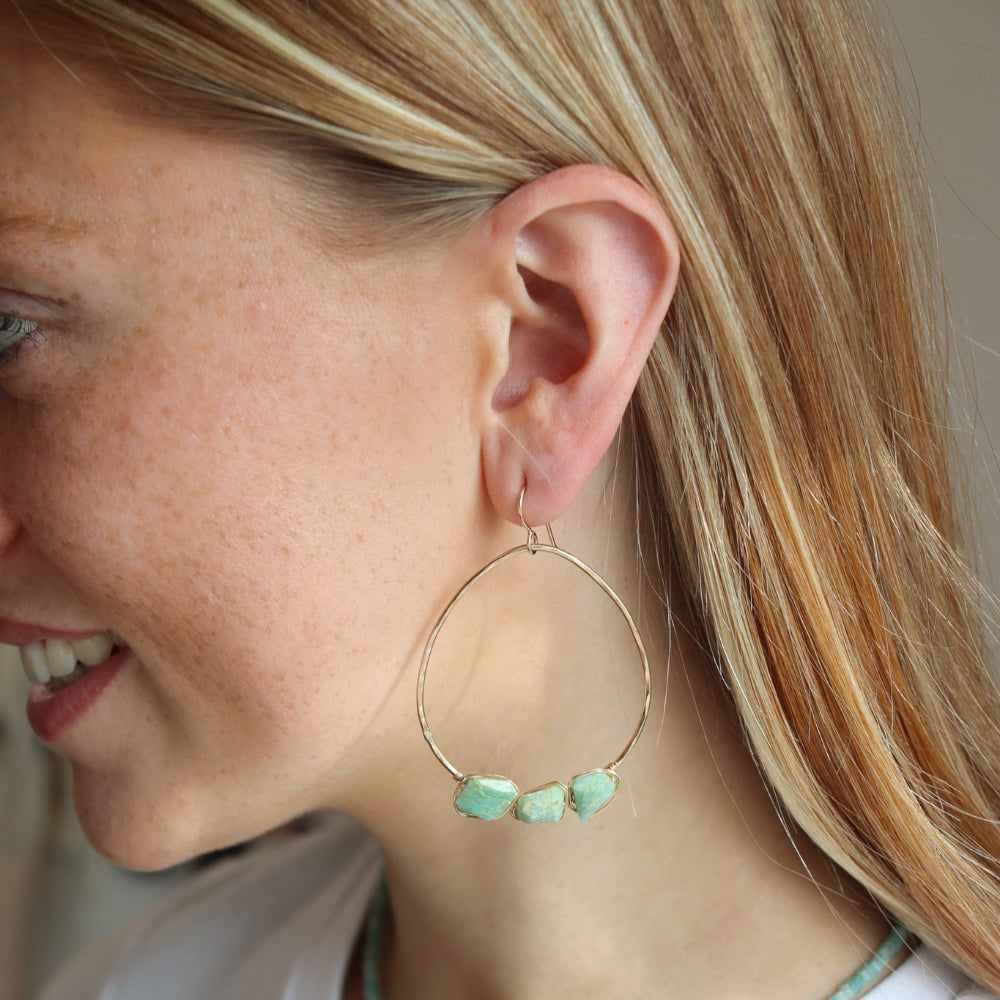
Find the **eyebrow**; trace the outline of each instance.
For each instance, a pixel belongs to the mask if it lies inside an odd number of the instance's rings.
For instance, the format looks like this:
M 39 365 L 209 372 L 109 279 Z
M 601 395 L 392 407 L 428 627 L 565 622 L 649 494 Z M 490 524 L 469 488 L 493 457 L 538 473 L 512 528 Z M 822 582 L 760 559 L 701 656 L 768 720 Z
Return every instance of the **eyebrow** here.
M 33 235 L 40 236 L 50 241 L 68 242 L 92 232 L 92 228 L 80 220 L 57 220 L 28 215 L 18 215 L 6 216 L 0 215 L 0 239 L 25 235 L 29 236 Z

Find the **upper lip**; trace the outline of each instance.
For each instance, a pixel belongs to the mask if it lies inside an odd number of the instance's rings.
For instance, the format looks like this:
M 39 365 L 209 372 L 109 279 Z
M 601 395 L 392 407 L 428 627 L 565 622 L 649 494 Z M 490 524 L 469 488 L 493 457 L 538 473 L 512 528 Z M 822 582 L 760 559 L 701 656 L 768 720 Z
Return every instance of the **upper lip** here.
M 0 618 L 0 643 L 18 646 L 47 639 L 63 639 L 69 641 L 87 639 L 106 630 L 100 629 L 78 630 L 62 630 Z

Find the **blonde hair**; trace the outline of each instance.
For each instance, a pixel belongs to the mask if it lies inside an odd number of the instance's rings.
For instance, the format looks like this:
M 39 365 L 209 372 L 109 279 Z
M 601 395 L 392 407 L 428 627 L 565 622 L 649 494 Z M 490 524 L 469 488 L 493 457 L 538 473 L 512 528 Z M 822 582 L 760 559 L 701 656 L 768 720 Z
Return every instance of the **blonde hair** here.
M 578 0 L 570 4 L 486 0 L 296 2 L 289 0 L 21 0 L 25 15 L 132 74 L 163 113 L 221 126 L 284 156 L 335 200 L 357 187 L 366 207 L 403 231 L 466 225 L 515 188 L 554 168 L 581 162 L 605 164 L 633 177 L 662 200 L 682 241 L 683 265 L 678 293 L 634 397 L 627 422 L 660 582 L 675 574 L 740 713 L 750 747 L 789 815 L 876 899 L 983 983 L 1000 990 L 1000 734 L 997 687 L 985 664 L 978 590 L 962 559 L 950 477 L 936 272 L 920 171 L 878 29 L 853 0 Z

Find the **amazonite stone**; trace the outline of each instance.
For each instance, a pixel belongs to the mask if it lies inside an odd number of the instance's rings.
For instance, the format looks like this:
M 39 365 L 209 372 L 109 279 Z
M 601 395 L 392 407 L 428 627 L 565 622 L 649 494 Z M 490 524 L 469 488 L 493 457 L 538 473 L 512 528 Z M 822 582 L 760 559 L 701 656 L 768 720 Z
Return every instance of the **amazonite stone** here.
M 531 823 L 558 822 L 565 813 L 567 798 L 567 787 L 560 782 L 554 782 L 523 793 L 518 797 L 514 807 L 514 817 L 522 822 Z
M 496 820 L 508 811 L 518 795 L 517 785 L 511 779 L 498 775 L 469 775 L 462 779 L 457 788 L 454 798 L 455 807 L 462 815 L 485 820 Z
M 594 770 L 575 776 L 570 783 L 571 802 L 581 821 L 588 819 L 609 804 L 618 792 L 619 778 L 614 772 L 603 770 Z

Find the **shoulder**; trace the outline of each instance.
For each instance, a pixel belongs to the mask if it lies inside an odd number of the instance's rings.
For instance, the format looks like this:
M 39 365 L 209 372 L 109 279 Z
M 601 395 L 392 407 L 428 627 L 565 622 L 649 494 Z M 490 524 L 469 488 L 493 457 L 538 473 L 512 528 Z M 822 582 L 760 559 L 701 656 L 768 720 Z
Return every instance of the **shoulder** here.
M 921 944 L 899 968 L 874 988 L 867 996 L 868 1000 L 1000 1000 L 995 994 L 975 985 L 964 973 L 927 946 Z
M 299 996 L 298 991 L 286 992 L 293 978 L 327 989 L 314 995 L 335 995 L 357 930 L 366 912 L 381 864 L 376 843 L 360 826 L 344 817 L 334 816 L 316 830 L 282 843 L 263 847 L 209 869 L 140 918 L 69 965 L 41 994 L 41 1000 L 97 1000 L 110 985 L 119 1000 L 191 1000 L 195 998 L 254 1000 Z

